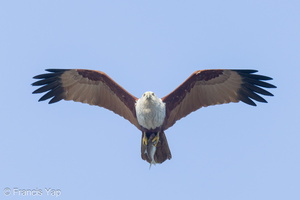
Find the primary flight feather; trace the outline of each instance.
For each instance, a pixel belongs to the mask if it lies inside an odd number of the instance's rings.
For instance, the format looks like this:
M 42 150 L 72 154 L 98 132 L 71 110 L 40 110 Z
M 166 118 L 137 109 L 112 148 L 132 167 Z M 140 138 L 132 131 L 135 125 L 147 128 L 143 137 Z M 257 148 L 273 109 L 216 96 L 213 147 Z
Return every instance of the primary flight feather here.
M 95 105 L 108 109 L 125 118 L 142 131 L 141 152 L 141 157 L 151 164 L 162 163 L 167 159 L 171 159 L 171 154 L 164 131 L 175 124 L 177 120 L 182 118 L 202 107 L 219 104 L 241 101 L 252 106 L 256 106 L 254 101 L 263 102 L 268 102 L 260 95 L 272 96 L 274 95 L 262 88 L 275 88 L 277 87 L 265 81 L 272 80 L 272 78 L 265 76 L 255 74 L 257 70 L 230 70 L 226 69 L 204 70 L 200 70 L 195 72 L 185 81 L 172 92 L 163 98 L 159 98 L 152 92 L 145 92 L 141 98 L 137 98 L 128 92 L 111 78 L 103 72 L 99 71 L 82 69 L 46 69 L 48 73 L 35 76 L 34 79 L 40 79 L 31 85 L 40 87 L 32 93 L 42 93 L 47 92 L 38 101 L 42 101 L 50 99 L 49 104 L 54 103 L 63 99 Z

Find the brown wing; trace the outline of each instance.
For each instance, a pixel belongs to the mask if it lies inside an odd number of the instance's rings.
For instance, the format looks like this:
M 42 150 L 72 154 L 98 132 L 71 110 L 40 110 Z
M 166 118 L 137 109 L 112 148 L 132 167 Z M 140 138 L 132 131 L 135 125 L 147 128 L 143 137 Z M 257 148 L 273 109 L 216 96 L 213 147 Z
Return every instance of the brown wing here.
M 265 76 L 257 75 L 252 73 L 258 72 L 255 70 L 226 70 L 219 69 L 215 70 L 200 70 L 193 73 L 188 79 L 172 92 L 161 99 L 166 103 L 166 118 L 163 129 L 165 130 L 174 124 L 178 120 L 184 117 L 194 111 L 202 107 L 219 104 L 242 101 L 250 105 L 257 106 L 251 99 L 261 102 L 268 102 L 260 96 L 258 94 L 273 96 L 271 93 L 261 88 L 261 87 L 270 88 L 277 88 L 274 85 L 264 82 L 264 80 L 271 80 L 272 78 Z
M 39 93 L 48 92 L 38 100 L 43 101 L 52 98 L 49 102 L 51 104 L 59 101 L 63 99 L 66 100 L 72 100 L 78 102 L 87 103 L 91 105 L 96 105 L 103 107 L 112 111 L 128 120 L 138 128 L 141 129 L 136 119 L 135 106 L 136 98 L 124 89 L 103 72 L 93 70 L 77 69 L 46 69 L 50 73 L 38 75 L 32 78 L 42 79 L 31 84 L 34 86 L 42 86 L 32 93 Z

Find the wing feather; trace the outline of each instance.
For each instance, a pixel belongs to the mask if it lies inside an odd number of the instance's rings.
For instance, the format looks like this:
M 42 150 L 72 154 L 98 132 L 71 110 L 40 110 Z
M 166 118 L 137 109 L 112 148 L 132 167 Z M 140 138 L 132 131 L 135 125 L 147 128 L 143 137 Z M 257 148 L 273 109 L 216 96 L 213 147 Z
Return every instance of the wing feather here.
M 216 70 L 200 70 L 193 73 L 190 77 L 171 93 L 161 99 L 166 103 L 166 119 L 164 123 L 164 130 L 165 130 L 174 124 L 178 120 L 196 110 L 202 107 L 219 104 L 241 101 L 252 106 L 256 106 L 254 100 L 261 102 L 267 102 L 264 98 L 259 95 L 274 96 L 271 93 L 261 88 L 275 88 L 277 87 L 264 81 L 272 80 L 272 78 L 266 76 L 254 74 L 258 70 L 228 70 L 218 69 Z
M 100 71 L 80 69 L 46 69 L 48 73 L 35 76 L 34 79 L 41 79 L 31 84 L 34 86 L 41 86 L 32 93 L 42 93 L 47 92 L 38 101 L 42 101 L 50 99 L 49 104 L 54 103 L 63 99 L 66 100 L 71 100 L 98 106 L 103 107 L 112 111 L 128 120 L 138 128 L 141 129 L 136 119 L 135 104 L 137 98 L 125 90 L 107 75 Z

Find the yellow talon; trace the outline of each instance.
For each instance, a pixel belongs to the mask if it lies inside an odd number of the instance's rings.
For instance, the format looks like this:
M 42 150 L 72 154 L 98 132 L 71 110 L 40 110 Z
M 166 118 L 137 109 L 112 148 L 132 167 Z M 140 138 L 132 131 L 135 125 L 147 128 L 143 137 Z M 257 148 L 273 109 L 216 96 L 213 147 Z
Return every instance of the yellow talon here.
M 159 140 L 159 131 L 154 138 L 153 137 L 152 142 L 154 145 L 155 146 L 158 144 Z
M 147 146 L 148 142 L 147 138 L 146 133 L 143 133 L 143 135 L 142 142 L 144 146 Z

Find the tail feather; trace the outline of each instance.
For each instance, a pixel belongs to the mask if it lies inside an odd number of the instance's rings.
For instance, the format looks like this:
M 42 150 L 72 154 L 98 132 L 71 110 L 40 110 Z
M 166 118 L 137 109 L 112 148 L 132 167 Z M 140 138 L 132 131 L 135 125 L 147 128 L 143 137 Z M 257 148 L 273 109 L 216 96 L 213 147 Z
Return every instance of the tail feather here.
M 162 163 L 168 159 L 171 159 L 172 157 L 168 144 L 166 136 L 164 132 L 160 132 L 160 136 L 159 141 L 156 147 L 156 151 L 154 157 L 155 162 L 158 163 Z M 141 156 L 143 160 L 145 160 L 151 164 L 151 161 L 148 156 L 147 153 L 146 149 L 147 147 L 143 145 L 143 142 L 141 145 Z M 154 132 L 153 134 L 155 134 Z

